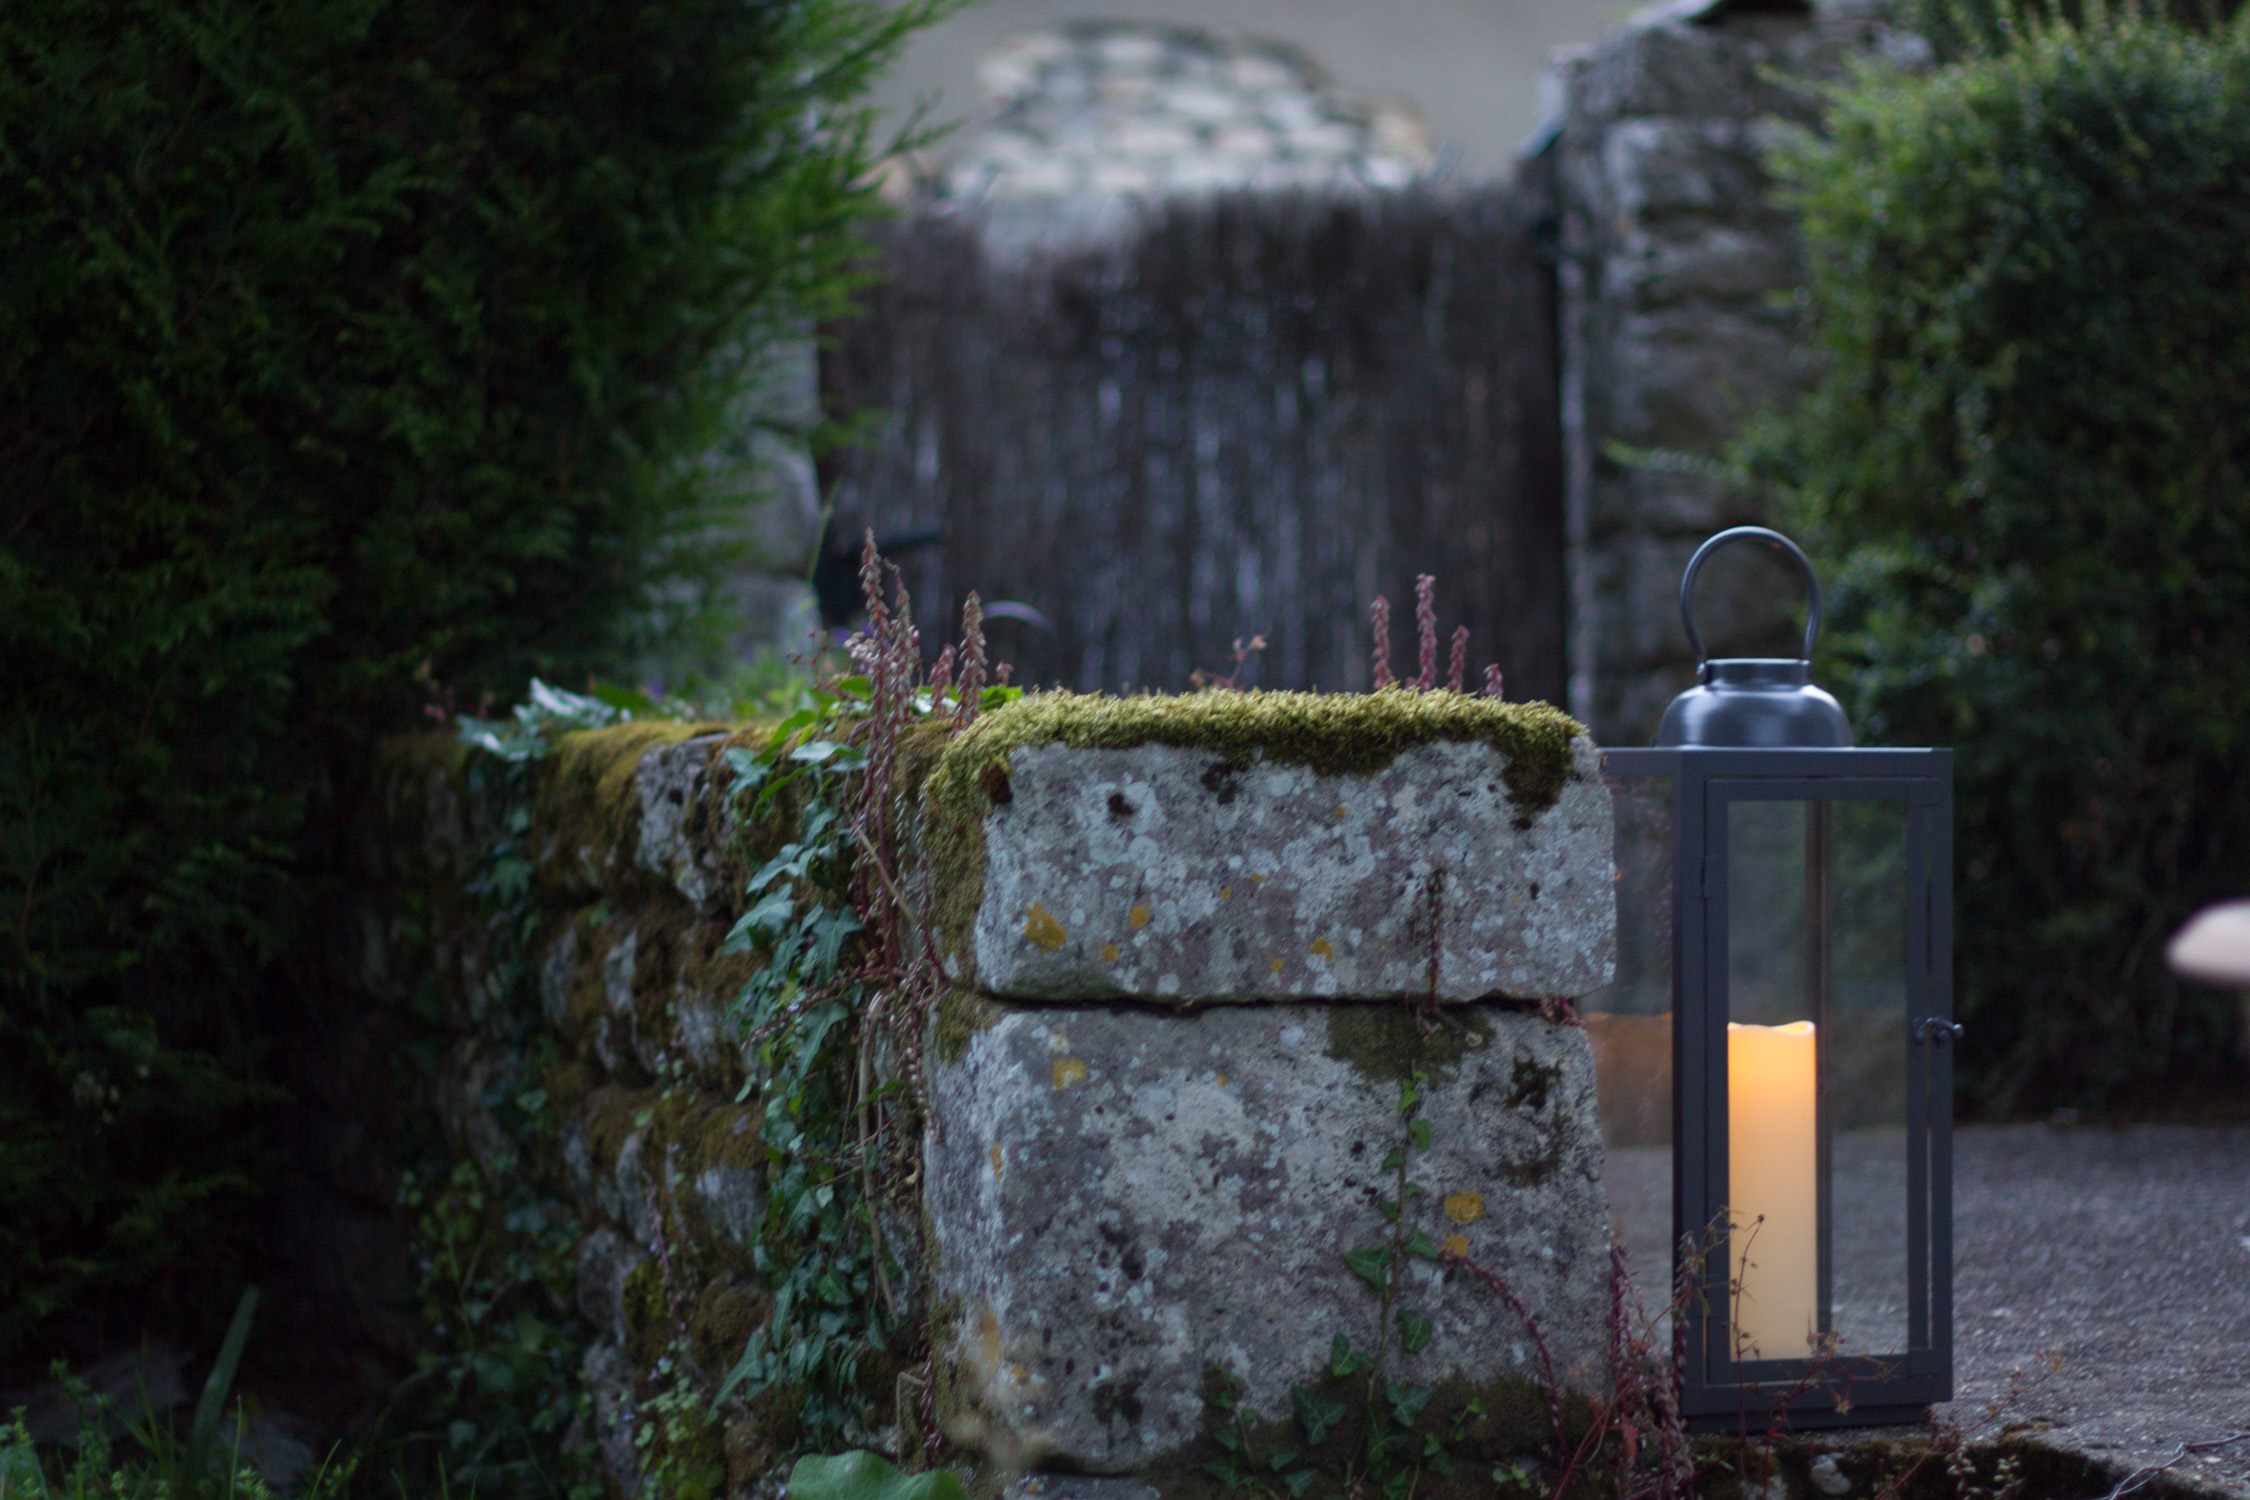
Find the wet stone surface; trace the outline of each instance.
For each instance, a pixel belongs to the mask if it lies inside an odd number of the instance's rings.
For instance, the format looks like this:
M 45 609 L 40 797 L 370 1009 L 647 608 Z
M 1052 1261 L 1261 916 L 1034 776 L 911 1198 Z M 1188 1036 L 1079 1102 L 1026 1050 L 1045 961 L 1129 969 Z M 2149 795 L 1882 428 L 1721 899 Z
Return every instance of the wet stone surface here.
M 1345 1265 L 1345 1251 L 1390 1243 L 1377 1200 L 1398 1190 L 1384 1157 L 1407 1142 L 1398 1081 L 1415 1067 L 1427 1072 L 1428 1150 L 1411 1150 L 1405 1227 L 1498 1271 L 1537 1315 L 1562 1380 L 1584 1390 L 1605 1380 L 1607 1234 L 1590 1049 L 1582 1030 L 1487 1006 L 1442 1013 L 1426 1036 L 1412 1007 L 1392 1004 L 1219 1007 L 1187 1015 L 1132 1009 L 1007 1009 L 964 1037 L 941 1028 L 930 1055 L 933 1116 L 926 1144 L 943 1420 L 952 1439 L 1007 1470 L 1042 1467 L 1118 1475 L 1143 1470 L 1195 1440 L 1206 1419 L 1205 1381 L 1215 1365 L 1244 1381 L 1243 1403 L 1261 1419 L 1286 1417 L 1291 1386 L 1323 1375 L 1337 1334 L 1371 1350 L 1378 1335 L 1379 1295 Z M 1463 1270 L 1411 1258 L 1401 1300 L 1435 1325 L 1426 1349 L 1391 1365 L 1401 1379 L 1432 1386 L 1458 1376 L 1480 1386 L 1531 1376 L 1533 1355 L 1520 1323 Z
M 1610 805 L 1590 744 L 1574 745 L 1574 772 L 1554 807 L 1530 812 L 1509 800 L 1502 754 L 1482 742 L 1417 746 L 1373 776 L 1322 776 L 1295 764 L 1232 764 L 1205 752 L 1149 744 L 1125 750 L 1023 749 L 1011 757 L 1011 799 L 987 816 L 984 899 L 973 924 L 978 983 L 997 994 L 1053 1000 L 1127 998 L 1168 1004 L 1301 998 L 1576 998 L 1609 982 L 1614 945 Z

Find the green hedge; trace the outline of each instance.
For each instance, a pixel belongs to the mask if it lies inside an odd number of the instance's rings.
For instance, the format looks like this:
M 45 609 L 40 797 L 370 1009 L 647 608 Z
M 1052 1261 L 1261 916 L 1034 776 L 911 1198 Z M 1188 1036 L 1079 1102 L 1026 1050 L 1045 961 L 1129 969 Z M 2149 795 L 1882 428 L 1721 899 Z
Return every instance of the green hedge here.
M 1826 370 L 1811 398 L 1757 449 L 1796 498 L 1796 519 L 1839 566 L 1827 680 L 1848 685 L 1863 742 L 1954 745 L 1958 777 L 1958 947 L 1966 1105 L 1985 1112 L 2179 1098 L 2180 1088 L 2240 1087 L 2242 1066 L 2231 1005 L 2172 980 L 2161 960 L 2166 936 L 2200 903 L 2250 890 L 2250 123 L 2250 36 L 2239 22 L 2198 35 L 2116 16 L 2081 23 L 2014 23 L 2004 46 L 1917 76 L 1872 73 L 1837 97 L 1823 138 L 1801 142 L 1779 163 L 1809 244 L 1812 324 Z
M 260 1058 L 276 998 L 317 986 L 318 956 L 297 951 L 368 741 L 434 702 L 470 706 L 537 673 L 572 681 L 646 646 L 653 597 L 676 600 L 720 558 L 693 544 L 743 478 L 709 459 L 751 360 L 775 331 L 836 310 L 848 285 L 871 151 L 861 89 L 933 0 L 642 0 L 290 0 L 46 0 L 0 8 L 0 914 L 0 1353 L 99 1287 L 206 1278 L 257 1171 L 258 1111 L 275 1096 Z

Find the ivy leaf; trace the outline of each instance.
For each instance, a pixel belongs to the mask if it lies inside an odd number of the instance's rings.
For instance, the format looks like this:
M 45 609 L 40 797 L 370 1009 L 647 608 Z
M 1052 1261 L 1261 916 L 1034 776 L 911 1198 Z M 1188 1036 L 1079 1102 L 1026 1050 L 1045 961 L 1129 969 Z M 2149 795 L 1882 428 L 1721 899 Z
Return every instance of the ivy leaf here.
M 1438 1259 L 1439 1255 L 1437 1248 L 1422 1230 L 1417 1229 L 1411 1233 L 1406 1242 L 1404 1248 L 1406 1254 L 1432 1260 Z
M 1401 1309 L 1399 1316 L 1403 1348 L 1408 1354 L 1418 1353 L 1430 1343 L 1434 1333 L 1433 1321 L 1418 1311 L 1411 1309 Z
M 1340 1377 L 1350 1375 L 1366 1368 L 1372 1363 L 1369 1357 L 1353 1348 L 1345 1334 L 1336 1334 L 1332 1344 L 1330 1364 L 1332 1374 Z
M 729 931 L 719 950 L 723 954 L 735 954 L 750 951 L 761 938 L 770 939 L 787 926 L 795 910 L 795 898 L 785 891 L 771 895 L 737 921 Z
M 1422 1075 L 1418 1072 L 1410 1078 L 1401 1082 L 1399 1112 L 1403 1115 L 1414 1109 L 1422 1097 L 1418 1085 Z
M 1396 1201 L 1385 1198 L 1377 1198 L 1376 1206 L 1388 1222 L 1397 1223 L 1401 1210 L 1400 1205 Z
M 965 1500 L 965 1491 L 959 1477 L 949 1470 L 933 1470 L 911 1475 L 904 1474 L 888 1461 L 869 1451 L 856 1451 L 833 1457 L 810 1456 L 799 1459 L 787 1479 L 786 1500 Z
M 1380 1165 L 1380 1170 L 1387 1172 L 1395 1171 L 1403 1167 L 1405 1159 L 1402 1152 L 1394 1149 L 1385 1156 Z
M 812 935 L 813 940 L 805 968 L 820 978 L 827 978 L 834 973 L 845 941 L 853 934 L 861 930 L 863 925 L 857 917 L 848 911 L 831 911 L 823 914 Z
M 1325 1440 L 1330 1430 L 1343 1420 L 1347 1410 L 1343 1403 L 1322 1401 L 1301 1385 L 1290 1388 L 1292 1404 L 1308 1446 L 1316 1446 Z M 1340 1359 L 1349 1355 L 1348 1343 L 1339 1335 L 1337 1343 L 1346 1345 Z M 1350 1373 L 1348 1369 L 1338 1373 Z
M 1284 1483 L 1294 1500 L 1300 1500 L 1317 1476 L 1314 1470 L 1306 1469 L 1284 1476 Z
M 1433 1387 L 1424 1387 L 1398 1382 L 1387 1384 L 1385 1394 L 1393 1409 L 1394 1419 L 1401 1428 L 1411 1428 L 1435 1393 Z
M 722 761 L 733 774 L 732 790 L 737 795 L 757 789 L 771 769 L 767 762 L 743 747 L 732 747 L 722 753 Z
M 1410 1123 L 1409 1132 L 1416 1146 L 1425 1151 L 1430 1148 L 1432 1137 L 1432 1128 L 1428 1118 L 1416 1118 Z
M 765 759 L 770 763 L 790 736 L 816 722 L 819 716 L 815 709 L 799 709 L 776 726 L 769 737 Z
M 1270 1455 L 1268 1461 L 1272 1470 L 1278 1473 L 1295 1461 L 1297 1455 L 1291 1450 L 1284 1448 L 1274 1450 Z
M 1344 1259 L 1349 1269 L 1372 1287 L 1381 1291 L 1388 1279 L 1391 1253 L 1388 1248 L 1352 1250 L 1344 1255 Z

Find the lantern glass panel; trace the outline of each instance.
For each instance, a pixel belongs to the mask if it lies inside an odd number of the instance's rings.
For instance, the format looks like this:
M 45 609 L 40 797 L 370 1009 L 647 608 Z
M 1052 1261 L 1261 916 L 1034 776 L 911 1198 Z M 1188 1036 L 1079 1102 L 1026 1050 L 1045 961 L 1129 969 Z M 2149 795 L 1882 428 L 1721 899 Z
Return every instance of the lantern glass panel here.
M 1832 1307 L 1837 1353 L 1891 1355 L 1908 1350 L 1909 1145 L 1907 1135 L 1910 1022 L 1906 976 L 1907 818 L 1904 800 L 1830 803 L 1832 865 L 1826 1078 L 1831 1159 Z
M 1715 788 L 1724 807 L 1728 1187 L 1727 1274 L 1732 1294 L 1731 1348 L 1720 1357 L 1762 1361 L 1901 1353 L 1909 1347 L 1907 1287 L 1910 1222 L 1907 1143 L 1906 808 L 1904 801 L 1801 800 L 1759 796 L 1752 783 Z

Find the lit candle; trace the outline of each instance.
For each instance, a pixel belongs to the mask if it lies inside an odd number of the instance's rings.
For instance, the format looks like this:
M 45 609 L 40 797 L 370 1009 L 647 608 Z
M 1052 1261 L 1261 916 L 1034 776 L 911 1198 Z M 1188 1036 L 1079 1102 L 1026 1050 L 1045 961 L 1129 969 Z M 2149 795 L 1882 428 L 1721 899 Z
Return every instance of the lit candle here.
M 1777 1026 L 1728 1024 L 1728 1108 L 1731 1241 L 1729 1275 L 1741 1283 L 1734 1300 L 1734 1321 L 1742 1358 L 1808 1358 L 1818 1325 L 1817 1171 L 1815 1028 L 1808 1020 Z

